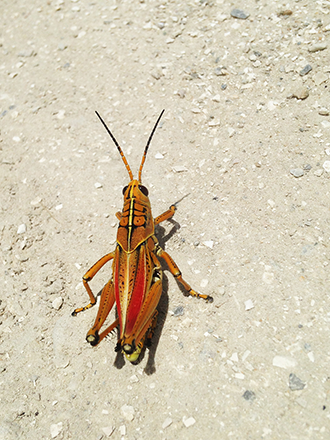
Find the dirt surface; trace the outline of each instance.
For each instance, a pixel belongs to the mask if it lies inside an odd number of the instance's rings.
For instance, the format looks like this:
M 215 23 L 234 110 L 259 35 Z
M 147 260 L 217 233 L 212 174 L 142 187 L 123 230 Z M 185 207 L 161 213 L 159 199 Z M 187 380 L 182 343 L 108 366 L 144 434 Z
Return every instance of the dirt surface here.
M 181 1 L 13 1 L 1 1 L 1 107 L 0 180 L 1 184 L 0 369 L 0 439 L 161 439 L 330 439 L 329 201 L 330 147 L 329 137 L 330 7 L 329 1 Z M 149 189 L 154 217 L 183 197 L 174 218 L 176 223 L 165 222 L 157 232 L 161 243 L 179 265 L 185 278 L 195 289 L 214 297 L 213 305 L 183 295 L 170 273 L 166 270 L 159 322 L 151 347 L 134 366 L 115 353 L 115 334 L 93 349 L 84 339 L 95 318 L 97 307 L 72 318 L 72 310 L 89 302 L 81 281 L 85 272 L 102 256 L 115 248 L 117 221 L 115 213 L 122 208 L 122 189 L 130 180 L 116 148 L 93 111 L 98 109 L 121 145 L 136 176 L 144 146 L 162 108 L 167 110 L 152 142 L 143 173 L 143 182 Z M 90 283 L 97 293 L 111 276 L 111 262 Z

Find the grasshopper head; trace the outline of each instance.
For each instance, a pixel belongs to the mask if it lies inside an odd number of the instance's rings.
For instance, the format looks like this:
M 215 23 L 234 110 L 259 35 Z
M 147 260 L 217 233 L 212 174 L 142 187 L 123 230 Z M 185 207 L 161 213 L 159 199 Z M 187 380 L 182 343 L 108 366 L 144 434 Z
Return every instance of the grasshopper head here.
M 124 198 L 125 200 L 133 198 L 146 202 L 149 202 L 148 193 L 148 189 L 137 180 L 132 180 L 129 184 L 123 188 L 123 192 Z

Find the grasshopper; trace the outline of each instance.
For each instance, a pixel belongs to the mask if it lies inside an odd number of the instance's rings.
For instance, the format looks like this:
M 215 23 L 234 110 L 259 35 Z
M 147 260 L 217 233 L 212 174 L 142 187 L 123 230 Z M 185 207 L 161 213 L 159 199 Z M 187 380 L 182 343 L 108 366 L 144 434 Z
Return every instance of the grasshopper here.
M 122 212 L 118 212 L 116 216 L 119 221 L 115 250 L 104 256 L 91 267 L 83 277 L 83 283 L 91 302 L 83 307 L 75 309 L 72 314 L 74 316 L 96 304 L 96 298 L 91 289 L 89 283 L 103 266 L 112 259 L 112 276 L 101 292 L 100 303 L 96 319 L 92 328 L 88 331 L 86 339 L 92 346 L 96 345 L 114 329 L 118 328 L 118 340 L 115 351 L 122 351 L 130 362 L 137 362 L 147 337 L 150 342 L 157 320 L 157 308 L 162 292 L 162 269 L 158 258 L 165 260 L 170 271 L 175 278 L 191 296 L 204 299 L 208 302 L 214 301 L 211 296 L 198 293 L 184 280 L 178 267 L 169 254 L 160 247 L 154 231 L 155 225 L 172 218 L 176 210 L 176 205 L 171 205 L 169 209 L 154 219 L 152 215 L 150 201 L 148 197 L 148 189 L 142 185 L 142 171 L 150 143 L 164 111 L 164 109 L 158 118 L 145 147 L 139 170 L 138 179 L 134 180 L 132 172 L 123 152 L 117 141 L 97 111 L 96 114 L 112 139 L 118 150 L 129 174 L 130 183 L 123 188 L 124 203 Z M 115 303 L 118 316 L 113 323 L 99 334 L 99 332 Z

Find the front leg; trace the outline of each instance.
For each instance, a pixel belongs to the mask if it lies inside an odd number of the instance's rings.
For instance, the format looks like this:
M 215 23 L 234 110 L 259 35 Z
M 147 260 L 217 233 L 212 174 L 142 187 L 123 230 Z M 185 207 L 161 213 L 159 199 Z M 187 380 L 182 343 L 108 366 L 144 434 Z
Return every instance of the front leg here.
M 173 217 L 174 214 L 176 210 L 176 206 L 175 205 L 171 205 L 169 209 L 162 214 L 160 215 L 154 219 L 154 224 L 156 225 L 160 223 Z
M 182 275 L 180 270 L 177 265 L 169 254 L 162 249 L 163 248 L 158 247 L 157 251 L 157 255 L 165 260 L 171 273 L 190 295 L 198 298 L 202 298 L 206 300 L 208 302 L 213 302 L 213 298 L 209 295 L 201 294 L 192 289 L 190 285 L 182 278 Z

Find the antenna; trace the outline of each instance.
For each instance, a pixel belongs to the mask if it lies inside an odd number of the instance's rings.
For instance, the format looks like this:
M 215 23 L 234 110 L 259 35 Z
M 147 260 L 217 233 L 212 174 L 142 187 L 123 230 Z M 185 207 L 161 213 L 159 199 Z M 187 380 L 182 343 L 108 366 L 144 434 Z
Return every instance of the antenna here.
M 97 111 L 95 111 L 96 114 L 100 120 L 110 136 L 115 144 L 120 154 L 128 172 L 131 182 L 133 179 L 133 175 L 129 165 L 123 152 L 121 148 L 113 135 L 110 130 Z M 152 135 L 149 139 L 148 144 L 149 144 L 151 139 Z M 157 127 L 158 122 L 160 118 L 159 118 L 156 125 Z M 152 133 L 153 134 L 154 131 L 156 127 L 155 127 Z M 148 146 L 147 144 L 147 146 L 146 149 Z M 145 153 L 146 155 L 146 150 Z
M 139 170 L 139 175 L 138 180 L 141 184 L 141 179 L 143 166 L 145 162 L 148 149 L 153 136 L 161 118 L 165 110 L 164 108 L 158 118 L 156 123 L 151 133 L 145 148 L 142 159 L 141 164 Z

